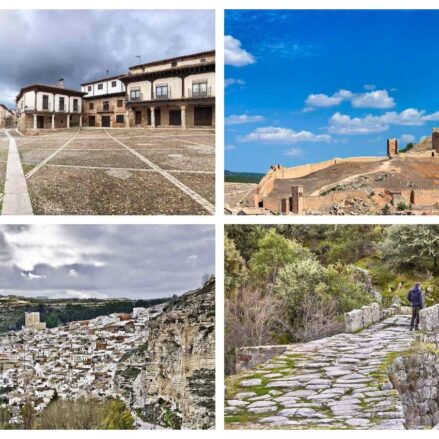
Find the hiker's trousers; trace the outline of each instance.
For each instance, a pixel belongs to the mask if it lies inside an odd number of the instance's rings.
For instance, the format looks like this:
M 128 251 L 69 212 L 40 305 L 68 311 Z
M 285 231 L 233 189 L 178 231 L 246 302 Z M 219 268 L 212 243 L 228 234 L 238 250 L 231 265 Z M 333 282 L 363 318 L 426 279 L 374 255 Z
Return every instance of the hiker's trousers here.
M 412 330 L 414 326 L 417 330 L 418 329 L 420 317 L 419 319 L 419 312 L 421 309 L 421 307 L 412 307 L 412 315 L 410 327 Z

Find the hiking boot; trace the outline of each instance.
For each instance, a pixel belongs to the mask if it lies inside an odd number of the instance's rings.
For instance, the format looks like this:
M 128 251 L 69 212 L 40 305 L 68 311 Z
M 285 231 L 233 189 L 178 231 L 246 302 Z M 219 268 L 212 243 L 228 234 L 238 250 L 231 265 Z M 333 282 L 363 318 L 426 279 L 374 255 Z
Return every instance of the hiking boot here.
M 413 327 L 409 327 L 411 328 L 408 330 L 413 331 Z

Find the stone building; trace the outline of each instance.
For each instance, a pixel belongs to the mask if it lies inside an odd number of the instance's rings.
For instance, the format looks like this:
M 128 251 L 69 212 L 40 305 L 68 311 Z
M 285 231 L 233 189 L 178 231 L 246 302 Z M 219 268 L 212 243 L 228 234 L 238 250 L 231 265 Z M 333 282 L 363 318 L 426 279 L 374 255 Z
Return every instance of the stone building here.
M 122 127 L 126 126 L 126 107 L 125 103 L 126 91 L 125 85 L 120 81 L 119 76 L 113 76 L 81 84 L 81 91 L 85 93 L 83 105 L 83 125 L 90 127 Z
M 31 129 L 47 129 L 66 128 L 82 126 L 82 120 L 81 116 L 82 108 L 82 98 L 86 93 L 64 87 L 64 80 L 60 79 L 56 86 L 39 84 L 32 84 L 21 89 L 16 99 L 17 105 L 17 127 L 22 130 Z
M 12 111 L 8 109 L 5 105 L 1 104 L 0 105 L 0 129 L 3 128 L 7 128 L 12 126 L 14 122 L 14 115 Z
M 40 313 L 38 312 L 26 312 L 25 315 L 25 324 L 23 328 L 24 329 L 45 330 L 46 328 L 46 323 L 44 322 L 40 322 Z
M 395 138 L 390 138 L 392 139 L 387 139 L 387 156 L 390 158 L 397 156 L 399 154 L 398 145 L 398 140 Z
M 439 154 L 439 128 L 433 128 L 432 133 L 432 150 L 433 150 L 435 154 Z
M 205 52 L 137 65 L 130 67 L 127 75 L 119 78 L 127 87 L 127 107 L 128 121 L 127 126 L 138 127 L 179 126 L 183 128 L 198 126 L 215 126 L 215 51 Z

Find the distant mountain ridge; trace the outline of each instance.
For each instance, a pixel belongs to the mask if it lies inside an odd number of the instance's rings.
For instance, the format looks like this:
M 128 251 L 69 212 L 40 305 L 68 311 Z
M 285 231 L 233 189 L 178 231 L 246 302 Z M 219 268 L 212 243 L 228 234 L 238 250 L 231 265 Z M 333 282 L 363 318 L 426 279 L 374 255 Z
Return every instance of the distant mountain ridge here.
M 246 183 L 259 183 L 259 181 L 263 178 L 265 174 L 264 173 L 248 172 L 237 172 L 225 170 L 225 182 Z

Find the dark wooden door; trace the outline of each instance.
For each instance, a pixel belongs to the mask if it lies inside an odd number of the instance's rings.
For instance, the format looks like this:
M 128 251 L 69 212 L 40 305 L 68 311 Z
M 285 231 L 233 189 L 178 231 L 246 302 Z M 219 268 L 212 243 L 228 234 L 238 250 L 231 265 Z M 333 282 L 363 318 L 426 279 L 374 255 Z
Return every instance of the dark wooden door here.
M 135 111 L 135 125 L 141 125 L 142 121 L 142 115 L 141 111 Z
M 212 108 L 211 106 L 204 106 L 202 107 L 195 107 L 194 110 L 194 125 L 197 126 L 211 126 L 212 124 L 212 117 L 213 113 Z
M 39 129 L 43 129 L 44 127 L 44 116 L 37 116 L 37 128 Z
M 172 125 L 177 126 L 181 126 L 181 111 L 179 110 L 170 110 L 169 113 L 169 124 Z
M 160 126 L 161 124 L 161 110 L 160 108 L 156 108 L 154 111 L 155 115 L 155 124 L 156 126 Z
M 102 116 L 102 127 L 110 127 L 111 125 L 111 123 L 110 116 Z
M 95 127 L 96 125 L 96 121 L 95 116 L 89 116 L 89 127 Z

